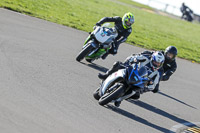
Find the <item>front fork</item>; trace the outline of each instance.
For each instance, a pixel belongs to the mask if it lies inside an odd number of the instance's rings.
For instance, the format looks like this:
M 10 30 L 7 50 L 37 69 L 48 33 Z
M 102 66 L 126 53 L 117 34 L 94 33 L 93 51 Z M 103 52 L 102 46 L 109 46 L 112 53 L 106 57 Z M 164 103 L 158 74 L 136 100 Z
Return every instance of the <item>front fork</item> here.
M 91 37 L 91 33 L 86 39 L 84 43 L 84 45 L 87 44 L 88 41 L 92 39 Z
M 94 48 L 95 49 L 91 51 L 87 56 L 87 57 L 92 58 L 97 58 L 98 57 L 99 58 L 100 57 L 107 52 L 110 48 L 110 46 L 104 45 L 104 47 L 103 48 L 99 48 L 99 44 L 100 45 L 97 41 L 95 44 L 95 41 L 92 36 L 92 34 L 90 34 L 86 39 L 82 48 L 83 49 L 87 46 L 91 44 Z
M 93 49 L 87 56 L 91 56 L 93 54 L 97 51 L 98 51 L 99 47 L 97 43 L 94 43 L 94 40 L 89 40 L 91 41 L 87 41 L 86 45 L 85 43 L 82 49 L 84 49 L 86 46 L 91 45 L 94 47 L 94 51 Z

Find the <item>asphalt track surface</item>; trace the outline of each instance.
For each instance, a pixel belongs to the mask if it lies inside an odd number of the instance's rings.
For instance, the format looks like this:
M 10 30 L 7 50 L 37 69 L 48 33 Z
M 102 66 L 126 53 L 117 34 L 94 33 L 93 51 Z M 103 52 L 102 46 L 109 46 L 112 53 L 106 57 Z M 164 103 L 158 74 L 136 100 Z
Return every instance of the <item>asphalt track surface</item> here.
M 10 11 L 4 9 L 0 9 L 0 132 L 3 133 L 109 133 L 163 133 L 168 133 L 174 125 L 181 124 L 190 125 L 200 121 L 200 87 L 199 82 L 200 68 L 199 64 L 195 64 L 182 59 L 177 59 L 178 69 L 168 82 L 161 82 L 160 86 L 161 92 L 156 95 L 150 92 L 142 95 L 139 101 L 123 101 L 119 109 L 110 104 L 107 106 L 100 106 L 97 101 L 93 98 L 93 92 L 99 85 L 100 81 L 97 77 L 98 72 L 105 72 L 117 60 L 123 61 L 128 56 L 133 53 L 138 53 L 144 50 L 144 49 L 126 44 L 122 44 L 116 56 L 110 56 L 105 60 L 98 60 L 93 64 L 89 64 L 84 61 L 81 64 L 74 59 L 79 52 L 85 39 L 88 35 L 88 33 L 70 28 L 60 25 Z

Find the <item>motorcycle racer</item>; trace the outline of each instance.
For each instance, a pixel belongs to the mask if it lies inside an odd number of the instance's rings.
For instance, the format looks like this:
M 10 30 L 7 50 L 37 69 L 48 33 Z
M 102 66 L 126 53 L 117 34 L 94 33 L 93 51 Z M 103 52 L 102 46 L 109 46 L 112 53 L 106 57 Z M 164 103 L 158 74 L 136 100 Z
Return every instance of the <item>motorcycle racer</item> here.
M 136 62 L 140 62 L 139 66 L 141 67 L 144 66 L 147 68 L 148 72 L 148 76 L 151 80 L 151 82 L 149 82 L 148 86 L 144 88 L 139 92 L 138 92 L 130 98 L 137 99 L 139 99 L 141 93 L 149 91 L 152 91 L 158 86 L 163 73 L 163 68 L 162 68 L 165 58 L 163 54 L 159 51 L 157 51 L 152 54 L 153 55 L 145 54 L 134 54 L 130 56 L 126 59 L 124 63 L 120 62 L 119 61 L 114 63 L 113 67 L 109 70 L 107 72 L 105 75 L 101 74 L 98 75 L 100 79 L 105 79 L 111 74 L 114 72 L 115 72 L 120 69 L 123 69 L 125 66 L 130 65 Z M 119 106 L 121 102 L 122 101 L 117 101 L 116 103 L 115 101 L 115 106 Z
M 112 17 L 106 17 L 102 18 L 99 22 L 96 23 L 97 26 L 101 26 L 103 23 L 108 22 L 113 22 L 115 23 L 115 27 L 118 33 L 118 35 L 114 41 L 114 42 L 111 49 L 108 51 L 107 52 L 107 53 L 102 56 L 102 59 L 105 59 L 108 55 L 109 54 L 113 54 L 113 55 L 117 53 L 118 48 L 120 44 L 126 41 L 128 37 L 131 33 L 132 31 L 132 27 L 131 27 L 135 20 L 134 19 L 134 15 L 132 13 L 128 12 L 127 14 L 126 12 L 122 18 L 118 16 Z

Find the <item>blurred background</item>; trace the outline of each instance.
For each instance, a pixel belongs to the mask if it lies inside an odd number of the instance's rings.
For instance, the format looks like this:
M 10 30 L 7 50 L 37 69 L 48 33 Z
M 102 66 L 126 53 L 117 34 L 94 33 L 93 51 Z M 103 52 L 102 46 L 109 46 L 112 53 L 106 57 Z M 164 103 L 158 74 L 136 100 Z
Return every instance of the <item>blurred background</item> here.
M 177 16 L 181 17 L 182 15 L 182 13 L 180 9 L 182 7 L 182 3 L 185 3 L 186 6 L 190 8 L 193 12 L 192 16 L 194 20 L 200 22 L 200 8 L 199 10 L 200 1 L 198 0 L 134 0 L 132 1 L 138 2 L 142 4 L 144 4 L 154 8 L 161 11 Z

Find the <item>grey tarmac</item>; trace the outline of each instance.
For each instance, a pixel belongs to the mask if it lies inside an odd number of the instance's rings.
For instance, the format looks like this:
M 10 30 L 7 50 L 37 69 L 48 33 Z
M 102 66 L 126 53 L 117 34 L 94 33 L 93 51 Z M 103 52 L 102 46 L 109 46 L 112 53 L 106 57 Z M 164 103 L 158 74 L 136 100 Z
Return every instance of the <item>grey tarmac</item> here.
M 100 81 L 97 76 L 99 72 L 104 72 L 111 67 L 115 61 L 122 61 L 128 56 L 134 53 L 142 52 L 144 49 L 130 45 L 125 43 L 120 46 L 118 54 L 114 56 L 110 55 L 106 60 L 97 60 L 92 65 L 83 60 L 81 64 L 74 59 L 80 51 L 84 41 L 88 35 L 88 33 L 25 15 L 4 9 L 0 9 L 0 103 L 0 132 L 3 133 L 119 133 L 169 133 L 171 129 L 175 132 L 174 126 L 184 123 L 187 125 L 195 124 L 200 122 L 200 84 L 200 65 L 179 58 L 177 59 L 178 67 L 176 72 L 168 82 L 161 82 L 160 86 L 161 92 L 156 95 L 150 92 L 142 95 L 140 101 L 123 101 L 119 108 L 114 107 L 112 103 L 104 107 L 99 105 L 97 101 L 93 98 L 93 92 L 99 85 Z

